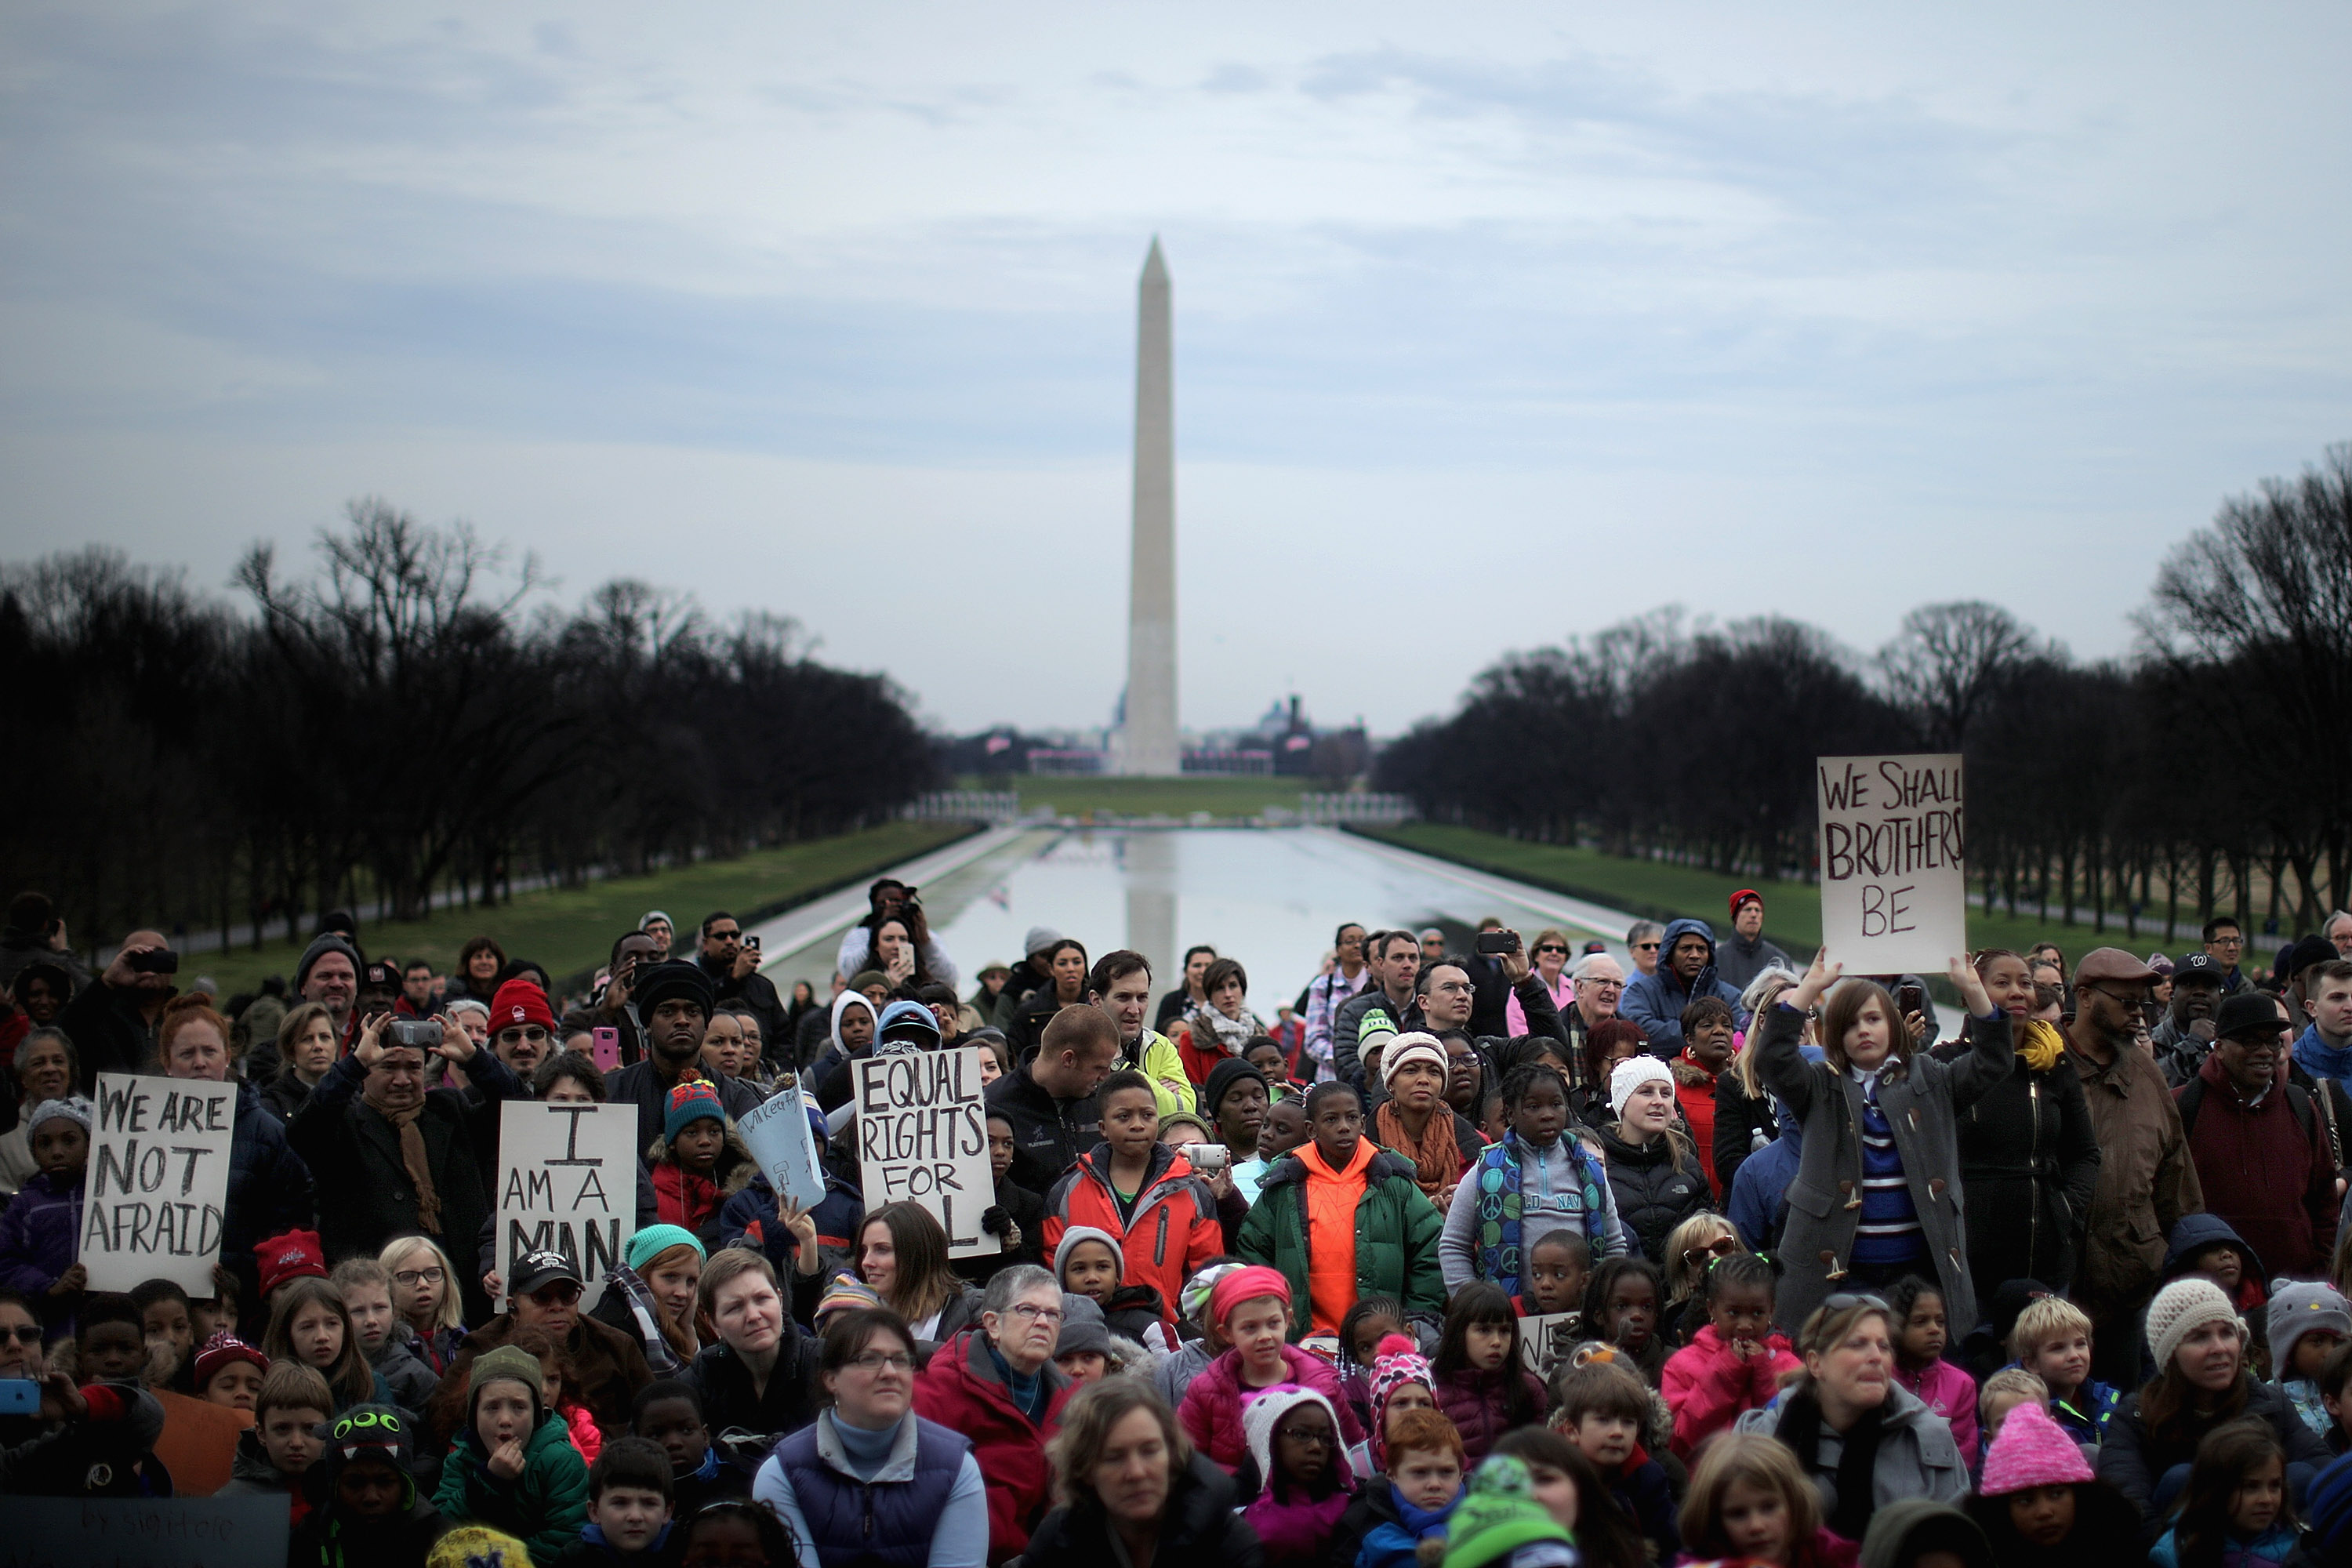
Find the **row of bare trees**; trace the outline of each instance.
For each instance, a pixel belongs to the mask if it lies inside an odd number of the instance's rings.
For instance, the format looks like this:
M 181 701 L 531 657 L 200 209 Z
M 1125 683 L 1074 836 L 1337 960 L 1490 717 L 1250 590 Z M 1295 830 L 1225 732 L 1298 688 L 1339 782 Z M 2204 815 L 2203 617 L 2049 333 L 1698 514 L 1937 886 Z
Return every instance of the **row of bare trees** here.
M 255 547 L 237 568 L 236 601 L 198 594 L 180 577 L 94 549 L 0 569 L 0 656 L 16 700 L 12 805 L 0 817 L 0 885 L 49 891 L 79 942 L 100 940 L 135 923 L 205 930 L 295 922 L 301 912 L 379 899 L 395 917 L 420 914 L 436 896 L 493 901 L 523 879 L 576 881 L 595 867 L 625 870 L 844 829 L 883 818 L 939 779 L 934 747 L 891 682 L 816 663 L 792 621 L 759 613 L 715 625 L 688 595 L 625 580 L 598 588 L 576 609 L 557 606 L 534 561 L 513 562 L 463 526 L 428 527 L 377 500 L 352 504 L 347 527 L 320 535 L 316 570 L 289 576 L 268 546 Z
M 2140 639 L 2129 660 L 2080 663 L 1996 606 L 1975 602 L 1922 606 L 1874 657 L 1854 655 L 1813 628 L 1775 616 L 1693 630 L 1673 608 L 1501 661 L 1477 677 L 1457 713 L 1421 726 L 1383 752 L 1380 785 L 1412 795 L 1426 815 L 1552 842 L 1581 842 L 1738 873 L 1811 876 L 1815 823 L 1810 762 L 1817 755 L 1912 749 L 1962 752 L 1969 765 L 1970 858 L 1988 903 L 2037 917 L 2172 931 L 2224 911 L 2257 928 L 2312 930 L 2329 910 L 2352 906 L 2352 444 L 2340 444 L 2295 480 L 2267 480 L 2173 552 L 2135 619 Z

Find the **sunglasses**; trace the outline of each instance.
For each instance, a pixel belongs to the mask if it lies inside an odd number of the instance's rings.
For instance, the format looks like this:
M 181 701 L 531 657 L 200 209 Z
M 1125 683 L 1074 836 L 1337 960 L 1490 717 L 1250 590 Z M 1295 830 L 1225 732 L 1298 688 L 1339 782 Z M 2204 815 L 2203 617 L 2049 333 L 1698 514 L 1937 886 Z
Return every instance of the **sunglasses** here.
M 1549 943 L 1538 945 L 1533 951 L 1538 954 L 1551 953 L 1565 955 L 1570 951 L 1564 945 Z
M 580 1284 L 567 1281 L 551 1284 L 529 1293 L 530 1300 L 543 1306 L 575 1304 L 582 1297 L 584 1290 Z
M 19 1344 L 37 1345 L 42 1342 L 43 1330 L 38 1324 L 26 1324 L 8 1328 L 0 1328 L 0 1340 L 11 1340 Z
M 1822 1303 L 1822 1310 L 1830 1313 L 1839 1313 L 1859 1307 L 1867 1307 L 1882 1312 L 1892 1313 L 1888 1304 L 1880 1297 L 1868 1293 L 1839 1292 L 1827 1297 Z
M 1630 944 L 1633 951 L 1656 951 L 1662 946 L 1662 942 L 1658 941 Z
M 1696 1261 L 1702 1258 L 1729 1257 L 1742 1250 L 1740 1243 L 1735 1237 L 1723 1237 L 1706 1246 L 1685 1249 L 1684 1257 L 1686 1261 Z

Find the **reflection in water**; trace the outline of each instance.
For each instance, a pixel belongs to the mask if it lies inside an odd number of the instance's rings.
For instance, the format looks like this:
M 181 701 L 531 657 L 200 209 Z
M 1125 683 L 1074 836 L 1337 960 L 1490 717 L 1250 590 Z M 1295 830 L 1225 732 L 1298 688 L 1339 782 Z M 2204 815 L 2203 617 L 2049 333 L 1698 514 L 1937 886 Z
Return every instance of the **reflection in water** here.
M 1177 916 L 1175 832 L 1157 831 L 1123 834 L 1117 841 L 1121 870 L 1125 878 L 1126 932 L 1124 945 L 1141 953 L 1150 962 L 1155 976 L 1171 976 L 1179 971 L 1176 930 Z M 1098 957 L 1102 950 L 1089 947 L 1089 953 Z

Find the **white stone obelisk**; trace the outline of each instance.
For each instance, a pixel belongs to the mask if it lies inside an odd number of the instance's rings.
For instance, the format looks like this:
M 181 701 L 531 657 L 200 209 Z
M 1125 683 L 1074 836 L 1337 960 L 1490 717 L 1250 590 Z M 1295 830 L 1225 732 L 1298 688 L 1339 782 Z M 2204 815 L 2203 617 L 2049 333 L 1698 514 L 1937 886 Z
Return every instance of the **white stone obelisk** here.
M 1181 773 L 1177 698 L 1171 298 L 1168 273 L 1155 236 L 1140 277 L 1131 552 L 1129 663 L 1119 771 L 1129 775 L 1173 776 Z

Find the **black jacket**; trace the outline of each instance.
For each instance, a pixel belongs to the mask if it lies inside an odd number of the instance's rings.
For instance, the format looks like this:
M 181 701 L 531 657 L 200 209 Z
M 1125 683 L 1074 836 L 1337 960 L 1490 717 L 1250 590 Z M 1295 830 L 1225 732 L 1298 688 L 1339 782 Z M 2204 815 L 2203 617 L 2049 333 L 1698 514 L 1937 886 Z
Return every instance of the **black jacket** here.
M 1236 1513 L 1234 1480 L 1203 1454 L 1195 1452 L 1184 1472 L 1173 1478 L 1152 1561 L 1157 1564 L 1218 1564 L 1220 1568 L 1263 1568 L 1263 1549 L 1254 1531 Z M 1108 1517 L 1098 1502 L 1087 1499 L 1048 1513 L 1031 1537 L 1022 1559 L 1025 1568 L 1097 1568 L 1123 1560 L 1123 1554 L 1114 1548 Z
M 784 1339 L 763 1397 L 755 1392 L 751 1372 L 737 1354 L 722 1342 L 700 1350 L 688 1370 L 688 1378 L 700 1393 L 706 1426 L 715 1440 L 730 1431 L 764 1436 L 761 1448 L 812 1422 L 820 1407 L 817 1381 L 819 1343 L 787 1315 L 783 1321 Z
M 1044 1199 L 1041 1195 L 1018 1184 L 1009 1177 L 994 1185 L 995 1206 L 1003 1208 L 1022 1234 L 1019 1246 L 1000 1253 L 980 1255 L 951 1261 L 950 1268 L 959 1278 L 981 1286 L 1002 1268 L 1015 1263 L 1050 1264 L 1043 1251 Z
M 263 1106 L 283 1123 L 289 1123 L 310 1098 L 310 1087 L 302 1083 L 290 1068 L 281 1068 L 278 1072 L 259 1087 L 258 1093 Z
M 247 1293 L 244 1299 L 258 1301 L 258 1270 L 254 1247 L 260 1240 L 311 1225 L 315 1211 L 314 1171 L 292 1146 L 289 1129 L 274 1118 L 251 1083 L 239 1083 L 231 1148 L 231 1165 L 223 1225 L 222 1265 L 238 1277 Z
M 2063 1058 L 2047 1072 L 2031 1072 L 2021 1058 L 2011 1074 L 1956 1118 L 1970 1276 L 1983 1300 L 2006 1280 L 2032 1278 L 2061 1295 L 2070 1288 L 2080 1252 L 2082 1233 L 2097 1184 L 2101 1157 L 2079 1073 Z M 1971 1049 L 1964 1039 L 1935 1047 L 1930 1055 L 1955 1062 Z
M 985 1091 L 988 1112 L 1005 1116 L 1012 1125 L 1016 1151 L 1007 1178 L 1034 1193 L 1045 1193 L 1077 1157 L 1099 1141 L 1097 1103 L 1093 1096 L 1072 1101 L 1059 1101 L 1033 1079 L 1034 1052 L 1019 1062 L 1013 1072 L 991 1083 Z
M 1366 1086 L 1357 1047 L 1366 1017 L 1376 1010 L 1385 1016 L 1399 1033 L 1423 1029 L 1424 1026 L 1419 995 L 1409 998 L 1401 1007 L 1390 999 L 1382 987 L 1375 983 L 1341 1005 L 1335 1016 L 1333 1026 L 1333 1062 L 1337 1078 L 1363 1090 Z
M 1607 1172 L 1621 1222 L 1633 1235 L 1651 1261 L 1664 1268 L 1665 1242 L 1675 1226 L 1711 1207 L 1710 1190 L 1696 1151 L 1677 1160 L 1672 1137 L 1661 1136 L 1638 1148 L 1622 1141 L 1612 1127 L 1596 1133 L 1605 1155 Z
M 80 1070 L 79 1093 L 94 1097 L 96 1076 L 101 1071 L 137 1073 L 148 1070 L 156 1047 L 156 1029 L 147 1022 L 136 1004 L 137 992 L 115 989 L 100 979 L 82 988 L 58 1015 L 57 1024 L 73 1042 Z
M 639 1143 L 640 1149 L 665 1136 L 665 1106 L 670 1089 L 658 1076 L 655 1059 L 649 1056 L 645 1059 L 605 1074 L 607 1100 L 613 1103 L 635 1103 L 640 1121 Z M 738 1121 L 762 1102 L 756 1089 L 740 1078 L 710 1079 L 729 1116 Z M 696 1076 L 709 1078 L 698 1063 L 694 1069 Z
M 698 955 L 697 962 L 713 984 L 716 1003 L 738 1003 L 750 1008 L 760 1019 L 763 1048 L 785 1038 L 787 1008 L 771 979 L 756 971 L 740 980 Z
M 1749 1097 L 1742 1084 L 1735 1063 L 1718 1074 L 1716 1084 L 1713 1147 L 1708 1152 L 1722 1190 L 1727 1194 L 1739 1165 L 1759 1147 L 1754 1136 L 1760 1131 L 1763 1144 L 1770 1144 L 1779 1135 L 1769 1091 Z
M 1401 1518 L 1386 1478 L 1377 1473 L 1363 1481 L 1334 1526 L 1324 1562 L 1327 1568 L 1356 1568 L 1365 1537 L 1382 1523 L 1399 1522 Z
M 416 1190 L 402 1156 L 399 1130 L 359 1096 L 365 1074 L 356 1056 L 345 1056 L 324 1076 L 284 1134 L 317 1178 L 320 1194 L 320 1232 L 330 1262 L 359 1255 L 373 1257 L 394 1236 L 419 1232 Z M 527 1098 L 527 1088 L 505 1063 L 485 1048 L 465 1065 L 469 1080 L 485 1097 L 477 1104 L 454 1087 L 428 1090 L 418 1125 L 424 1138 L 440 1205 L 438 1237 L 444 1251 L 460 1260 L 494 1211 L 499 1101 Z M 467 1321 L 485 1321 L 496 1311 L 473 1272 L 459 1270 Z

